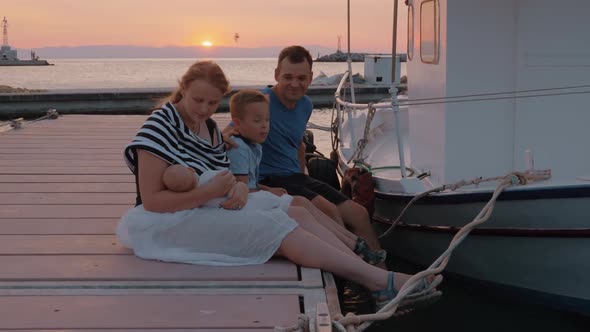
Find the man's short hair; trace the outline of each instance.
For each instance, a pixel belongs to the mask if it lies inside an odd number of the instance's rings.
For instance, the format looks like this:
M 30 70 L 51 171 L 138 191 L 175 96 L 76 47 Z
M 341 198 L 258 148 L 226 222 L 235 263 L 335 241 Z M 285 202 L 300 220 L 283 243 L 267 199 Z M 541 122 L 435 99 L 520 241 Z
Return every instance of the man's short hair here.
M 243 119 L 245 115 L 244 111 L 246 106 L 253 103 L 262 102 L 269 103 L 268 97 L 261 92 L 257 90 L 249 89 L 243 89 L 231 96 L 229 103 L 231 116 L 233 118 Z
M 294 45 L 284 48 L 280 53 L 278 59 L 278 67 L 280 67 L 281 62 L 287 57 L 291 63 L 300 63 L 306 61 L 310 64 L 310 69 L 312 68 L 313 60 L 311 55 L 308 50 L 301 46 Z

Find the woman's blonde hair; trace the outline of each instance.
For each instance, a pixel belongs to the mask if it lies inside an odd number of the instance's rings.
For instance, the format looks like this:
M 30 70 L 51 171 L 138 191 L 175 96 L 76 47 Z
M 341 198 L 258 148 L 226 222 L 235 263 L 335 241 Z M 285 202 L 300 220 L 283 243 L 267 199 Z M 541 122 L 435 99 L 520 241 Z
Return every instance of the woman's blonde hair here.
M 223 71 L 219 65 L 212 61 L 198 61 L 191 65 L 179 81 L 176 89 L 169 95 L 158 102 L 158 107 L 160 107 L 167 102 L 178 103 L 182 98 L 182 90 L 190 85 L 194 80 L 203 80 L 209 83 L 219 90 L 225 95 L 230 91 L 229 83 Z

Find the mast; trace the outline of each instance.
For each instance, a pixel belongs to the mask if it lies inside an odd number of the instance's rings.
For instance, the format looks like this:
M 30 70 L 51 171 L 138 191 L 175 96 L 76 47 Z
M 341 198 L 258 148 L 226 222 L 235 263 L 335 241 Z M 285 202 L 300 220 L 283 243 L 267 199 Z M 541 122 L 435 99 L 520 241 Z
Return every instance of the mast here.
M 350 0 L 348 0 L 347 3 L 347 60 L 349 76 L 350 87 L 351 99 L 352 103 L 356 103 L 354 89 L 353 81 L 352 64 L 350 44 Z
M 403 137 L 401 134 L 400 115 L 399 104 L 397 94 L 400 81 L 397 78 L 399 68 L 398 66 L 400 59 L 397 55 L 397 32 L 398 10 L 398 0 L 394 0 L 393 17 L 393 26 L 392 49 L 392 71 L 390 92 L 391 94 L 391 101 L 395 122 L 395 130 L 397 138 L 398 152 L 400 164 L 400 169 L 402 177 L 402 180 L 407 178 L 407 173 L 404 150 Z
M 391 82 L 392 86 L 398 87 L 399 82 L 396 82 L 396 69 L 397 43 L 397 36 L 398 6 L 398 0 L 395 0 L 393 10 L 393 23 L 392 46 L 392 69 Z
M 2 22 L 3 30 L 3 46 L 8 46 L 8 22 L 6 18 L 5 16 Z

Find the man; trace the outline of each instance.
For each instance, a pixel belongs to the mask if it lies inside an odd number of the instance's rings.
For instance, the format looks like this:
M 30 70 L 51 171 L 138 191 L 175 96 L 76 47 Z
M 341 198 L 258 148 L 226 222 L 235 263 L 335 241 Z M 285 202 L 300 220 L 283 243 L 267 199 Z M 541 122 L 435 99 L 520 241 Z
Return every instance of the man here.
M 348 228 L 359 237 L 365 239 L 371 249 L 376 250 L 381 248 L 370 223 L 369 215 L 364 207 L 353 201 L 329 185 L 314 179 L 304 174 L 305 164 L 305 150 L 302 141 L 307 124 L 313 110 L 313 105 L 306 93 L 313 77 L 312 68 L 313 61 L 309 52 L 301 46 L 291 46 L 282 50 L 278 58 L 278 63 L 274 74 L 277 84 L 271 88 L 266 88 L 262 92 L 269 95 L 270 105 L 270 129 L 267 139 L 262 145 L 263 153 L 259 171 L 261 184 L 271 187 L 282 187 L 291 195 L 303 196 L 310 200 L 313 204 L 334 220 Z

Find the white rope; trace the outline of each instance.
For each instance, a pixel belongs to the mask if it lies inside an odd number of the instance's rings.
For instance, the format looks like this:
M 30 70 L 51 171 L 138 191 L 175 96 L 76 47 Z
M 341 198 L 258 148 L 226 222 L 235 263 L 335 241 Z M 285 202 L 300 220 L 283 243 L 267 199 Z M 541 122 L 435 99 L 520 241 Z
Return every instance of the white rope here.
M 348 315 L 333 322 L 333 324 L 340 332 L 342 327 L 358 326 L 353 330 L 356 332 L 362 332 L 374 322 L 388 319 L 394 314 L 402 300 L 409 295 L 422 279 L 430 275 L 435 275 L 443 271 L 447 265 L 451 254 L 467 236 L 471 230 L 487 221 L 491 215 L 498 197 L 504 189 L 516 185 L 525 185 L 530 181 L 544 180 L 551 177 L 551 172 L 548 170 L 528 173 L 514 172 L 503 177 L 495 178 L 499 180 L 497 187 L 489 201 L 474 219 L 473 221 L 463 227 L 456 233 L 448 247 L 427 269 L 416 274 L 409 278 L 399 291 L 396 297 L 376 313 L 363 315 Z M 445 188 L 457 188 L 466 184 L 461 183 L 450 186 L 443 186 L 436 189 Z M 480 182 L 491 179 L 483 179 L 479 178 Z
M 368 110 L 363 133 L 363 137 L 358 140 L 357 144 L 357 148 L 351 156 L 347 162 L 348 164 L 352 161 L 356 163 L 361 163 L 364 161 L 364 157 L 362 155 L 366 146 L 368 142 L 368 138 L 370 131 L 370 127 L 375 114 L 376 110 L 373 106 L 373 103 L 368 103 Z
M 35 122 L 46 119 L 56 119 L 59 117 L 59 113 L 54 109 L 49 109 L 45 115 L 36 119 L 30 120 L 32 121 L 25 122 L 23 118 L 19 118 L 10 120 L 4 123 L 0 124 L 0 127 L 8 125 L 13 129 L 20 129 L 24 127 L 24 126 Z
M 57 119 L 59 116 L 59 114 L 56 109 L 49 109 L 45 115 L 39 118 L 30 121 L 27 123 L 33 123 L 41 120 L 48 119 Z
M 305 332 L 309 332 L 309 324 L 310 320 L 308 316 L 301 313 L 298 317 L 298 322 L 295 324 L 291 326 L 285 327 L 279 326 L 275 326 L 274 329 L 275 332 L 293 332 L 298 331 Z

